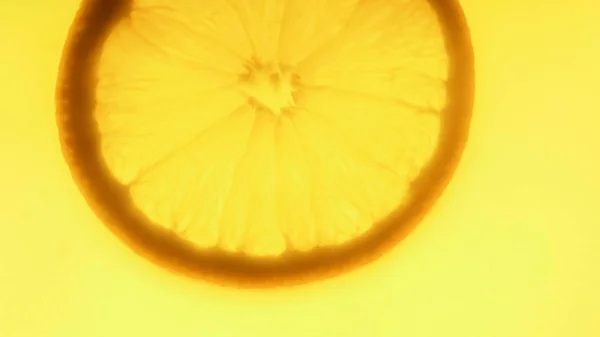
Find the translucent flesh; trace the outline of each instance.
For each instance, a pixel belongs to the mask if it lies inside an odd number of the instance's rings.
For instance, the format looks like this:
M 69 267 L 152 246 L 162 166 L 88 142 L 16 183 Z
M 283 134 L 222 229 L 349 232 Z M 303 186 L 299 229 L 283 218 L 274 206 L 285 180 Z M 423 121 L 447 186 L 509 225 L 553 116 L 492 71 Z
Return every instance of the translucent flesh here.
M 410 198 L 409 186 L 437 148 L 440 114 L 445 105 L 446 53 L 434 12 L 424 0 L 330 0 L 249 0 L 169 1 L 138 0 L 130 17 L 119 24 L 107 41 L 100 64 L 95 116 L 101 132 L 104 157 L 116 178 L 128 186 L 135 203 L 158 225 L 173 231 L 200 247 L 213 247 L 255 255 L 277 255 L 286 250 L 308 250 L 321 246 L 335 246 L 357 237 Z M 247 70 L 245 66 L 251 60 L 288 67 L 300 78 L 293 94 L 295 103 L 282 114 L 274 114 L 255 104 L 239 80 Z

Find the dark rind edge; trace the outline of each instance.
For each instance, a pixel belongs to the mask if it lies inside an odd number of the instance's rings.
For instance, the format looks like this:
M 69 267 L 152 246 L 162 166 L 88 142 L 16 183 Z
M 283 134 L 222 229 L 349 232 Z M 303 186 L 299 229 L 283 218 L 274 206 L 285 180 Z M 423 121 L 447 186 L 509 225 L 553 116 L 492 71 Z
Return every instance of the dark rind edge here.
M 93 92 L 95 65 L 103 43 L 111 29 L 119 19 L 126 17 L 130 11 L 131 0 L 83 0 L 69 33 L 63 54 L 56 92 L 57 111 L 56 115 L 62 150 L 76 184 L 92 209 L 108 228 L 138 254 L 159 265 L 175 272 L 221 285 L 245 288 L 265 288 L 297 285 L 332 277 L 372 262 L 398 243 L 413 230 L 437 200 L 449 182 L 458 165 L 468 138 L 474 95 L 474 59 L 468 27 L 458 0 L 428 0 L 436 11 L 446 38 L 446 47 L 450 56 L 448 84 L 450 101 L 442 116 L 443 126 L 438 152 L 414 184 L 414 198 L 409 206 L 397 211 L 379 224 L 363 238 L 344 246 L 333 249 L 320 249 L 302 254 L 289 254 L 282 259 L 254 259 L 241 255 L 229 254 L 216 250 L 198 250 L 178 237 L 163 230 L 149 226 L 150 220 L 134 207 L 125 187 L 113 178 L 101 155 L 97 127 L 92 113 L 94 106 Z

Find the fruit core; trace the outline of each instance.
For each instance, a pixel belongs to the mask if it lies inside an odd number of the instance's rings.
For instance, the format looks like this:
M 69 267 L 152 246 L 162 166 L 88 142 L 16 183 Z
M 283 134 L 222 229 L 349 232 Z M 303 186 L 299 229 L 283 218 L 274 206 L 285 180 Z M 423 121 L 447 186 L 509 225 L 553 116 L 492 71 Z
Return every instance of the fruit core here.
M 291 68 L 275 63 L 264 64 L 254 60 L 245 65 L 246 71 L 240 77 L 240 85 L 243 93 L 248 96 L 249 102 L 257 108 L 268 110 L 275 115 L 279 116 L 289 108 L 293 107 L 295 103 L 294 94 L 298 88 L 298 76 Z

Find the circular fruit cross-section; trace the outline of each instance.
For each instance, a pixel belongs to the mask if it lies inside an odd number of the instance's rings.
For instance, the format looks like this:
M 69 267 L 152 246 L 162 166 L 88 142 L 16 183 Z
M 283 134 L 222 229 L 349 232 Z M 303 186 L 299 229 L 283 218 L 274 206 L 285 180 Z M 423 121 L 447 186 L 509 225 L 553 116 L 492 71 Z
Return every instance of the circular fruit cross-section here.
M 473 99 L 473 62 L 468 30 L 459 5 L 451 0 L 206 0 L 201 2 L 188 0 L 84 0 L 73 24 L 65 49 L 58 82 L 57 115 L 63 151 L 74 177 L 88 203 L 112 231 L 143 256 L 169 269 L 215 282 L 240 286 L 275 286 L 302 283 L 330 277 L 372 261 L 401 240 L 431 206 L 451 178 L 467 138 Z

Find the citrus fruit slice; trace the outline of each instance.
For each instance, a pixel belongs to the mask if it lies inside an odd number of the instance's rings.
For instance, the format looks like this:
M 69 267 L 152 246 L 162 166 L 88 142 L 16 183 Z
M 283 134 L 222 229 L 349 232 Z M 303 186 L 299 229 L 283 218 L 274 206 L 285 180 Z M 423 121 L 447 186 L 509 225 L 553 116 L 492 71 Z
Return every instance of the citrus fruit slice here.
M 427 211 L 447 183 L 457 163 L 467 137 L 473 97 L 473 64 L 468 32 L 458 4 L 447 0 L 204 0 L 165 0 L 111 1 L 84 0 L 74 23 L 65 48 L 58 84 L 58 123 L 65 156 L 86 199 L 102 220 L 138 252 L 167 267 L 199 277 L 241 284 L 292 283 L 334 275 L 375 259 L 401 239 Z

